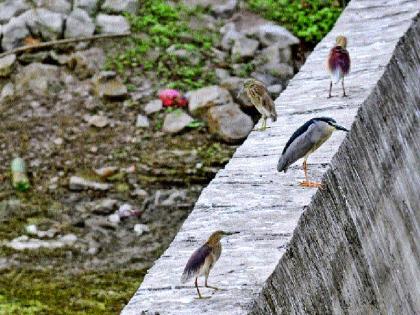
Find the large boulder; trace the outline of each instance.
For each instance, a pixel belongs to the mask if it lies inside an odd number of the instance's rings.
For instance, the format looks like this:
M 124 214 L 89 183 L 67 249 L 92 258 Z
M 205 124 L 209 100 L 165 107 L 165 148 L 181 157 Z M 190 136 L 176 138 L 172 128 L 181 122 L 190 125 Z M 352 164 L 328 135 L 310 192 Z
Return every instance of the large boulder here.
M 25 12 L 26 18 L 26 24 L 31 31 L 31 33 L 42 38 L 46 40 L 55 40 L 61 37 L 63 31 L 64 21 L 64 15 L 60 13 L 53 12 L 47 9 L 39 8 L 40 9 L 35 9 Z
M 234 42 L 231 52 L 234 58 L 238 58 L 240 59 L 249 57 L 253 57 L 255 54 L 260 43 L 256 40 L 245 37 L 238 37 Z
M 25 13 L 17 17 L 11 18 L 7 24 L 3 25 L 2 30 L 3 35 L 1 43 L 3 50 L 10 50 L 17 47 L 22 45 L 25 38 L 30 35 L 29 31 L 26 24 L 27 14 Z
M 233 13 L 237 6 L 238 2 L 238 0 L 183 0 L 182 3 L 187 6 L 191 8 L 197 7 L 198 6 L 210 9 L 211 12 L 216 15 L 222 17 L 228 17 Z
M 55 93 L 59 90 L 60 86 L 60 71 L 57 66 L 49 65 L 38 63 L 33 63 L 25 67 L 20 70 L 16 77 L 16 90 L 20 92 L 24 91 L 31 92 L 35 94 L 44 95 L 48 94 L 48 92 Z
M 38 8 L 44 8 L 54 12 L 66 14 L 70 13 L 72 5 L 70 0 L 35 0 L 34 2 Z
M 84 10 L 90 14 L 91 15 L 95 14 L 97 11 L 99 7 L 99 0 L 74 0 L 74 8 L 79 8 Z
M 28 2 L 24 0 L 7 0 L 5 1 L 0 3 L 0 24 L 7 23 L 11 18 L 16 16 L 31 8 Z
M 240 141 L 246 138 L 253 128 L 253 121 L 249 116 L 242 112 L 237 104 L 230 104 L 226 105 L 210 108 L 208 112 L 208 125 L 211 132 L 217 135 L 226 142 L 233 143 Z
M 82 37 L 89 36 L 93 34 L 95 30 L 95 25 L 91 18 L 87 12 L 81 9 L 75 8 L 66 19 L 66 26 L 64 36 L 65 38 Z
M 136 13 L 139 7 L 139 1 L 137 0 L 106 0 L 104 4 L 102 6 L 102 10 L 107 11 L 115 13 L 120 13 L 125 12 Z
M 9 76 L 13 69 L 16 59 L 16 55 L 14 54 L 10 55 L 0 58 L 0 78 Z
M 163 123 L 162 131 L 166 132 L 167 133 L 177 133 L 181 131 L 190 124 L 193 120 L 193 118 L 183 111 L 179 109 L 178 109 L 166 115 L 166 116 Z
M 233 103 L 233 99 L 228 90 L 225 89 L 218 86 L 209 86 L 189 92 L 187 95 L 189 102 L 189 111 L 194 115 L 201 115 L 205 114 L 210 107 L 224 105 Z
M 122 16 L 118 16 L 102 14 L 99 14 L 96 19 L 96 25 L 100 33 L 109 34 L 119 34 L 127 32 L 131 29 L 130 28 L 129 24 L 126 19 Z

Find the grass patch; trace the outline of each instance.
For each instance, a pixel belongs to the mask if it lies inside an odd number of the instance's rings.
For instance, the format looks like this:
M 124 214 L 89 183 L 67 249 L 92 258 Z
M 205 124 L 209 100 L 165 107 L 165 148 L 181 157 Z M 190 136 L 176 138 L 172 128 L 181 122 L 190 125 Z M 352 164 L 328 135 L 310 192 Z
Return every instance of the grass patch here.
M 214 72 L 206 62 L 210 54 L 210 48 L 214 46 L 220 34 L 204 29 L 191 31 L 188 24 L 189 20 L 194 17 L 199 18 L 203 11 L 199 9 L 192 10 L 178 4 L 171 5 L 162 0 L 147 0 L 142 2 L 137 14 L 126 14 L 131 26 L 133 34 L 128 40 L 126 50 L 114 58 L 108 60 L 106 68 L 115 70 L 123 75 L 126 68 L 138 68 L 145 72 L 152 71 L 154 76 L 159 78 L 161 83 L 170 88 L 177 88 L 183 90 L 196 89 L 215 82 Z
M 247 0 L 248 8 L 270 20 L 272 20 L 285 27 L 301 39 L 309 43 L 316 44 L 330 31 L 342 10 L 342 4 L 336 0 Z
M 0 315 L 35 314 L 39 315 L 48 314 L 118 314 L 134 293 L 143 279 L 145 272 L 144 270 L 93 272 L 82 273 L 75 275 L 64 275 L 55 271 L 19 270 L 5 270 L 0 278 Z

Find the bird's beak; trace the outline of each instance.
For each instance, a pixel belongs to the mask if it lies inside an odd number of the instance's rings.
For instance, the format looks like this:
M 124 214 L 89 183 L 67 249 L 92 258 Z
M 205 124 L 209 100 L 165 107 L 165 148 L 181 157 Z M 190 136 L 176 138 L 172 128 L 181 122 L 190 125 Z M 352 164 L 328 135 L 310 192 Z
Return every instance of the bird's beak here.
M 235 232 L 225 232 L 223 233 L 227 236 L 241 233 L 237 231 L 233 231 Z
M 341 130 L 347 132 L 349 132 L 349 130 L 344 127 L 337 124 L 334 124 L 335 129 L 337 130 Z

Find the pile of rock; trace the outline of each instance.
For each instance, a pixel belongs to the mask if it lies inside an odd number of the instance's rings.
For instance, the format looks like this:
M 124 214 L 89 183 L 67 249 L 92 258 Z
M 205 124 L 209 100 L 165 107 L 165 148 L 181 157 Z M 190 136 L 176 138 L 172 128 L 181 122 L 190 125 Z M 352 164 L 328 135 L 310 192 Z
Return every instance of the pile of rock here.
M 117 34 L 129 31 L 129 25 L 122 12 L 135 12 L 138 8 L 138 0 L 107 0 L 101 5 L 102 1 L 96 0 L 36 0 L 32 1 L 26 0 L 6 0 L 0 3 L 0 30 L 1 48 L 6 51 L 15 48 L 24 44 L 25 39 L 31 36 L 45 41 L 63 38 L 68 38 L 84 36 L 89 36 L 95 33 Z

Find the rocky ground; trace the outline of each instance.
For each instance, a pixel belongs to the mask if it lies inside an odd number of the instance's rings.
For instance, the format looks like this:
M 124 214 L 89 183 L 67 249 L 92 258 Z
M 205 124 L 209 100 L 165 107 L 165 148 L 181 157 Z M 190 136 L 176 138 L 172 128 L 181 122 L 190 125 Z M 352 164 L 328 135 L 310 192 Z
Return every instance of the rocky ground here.
M 238 95 L 244 79 L 251 76 L 265 82 L 273 98 L 278 96 L 304 60 L 305 54 L 299 47 L 299 40 L 284 28 L 248 11 L 241 1 L 200 1 L 204 8 L 196 8 L 196 1 L 187 0 L 176 2 L 149 1 L 142 5 L 137 1 L 58 0 L 54 1 L 0 0 L 0 38 L 3 52 L 24 45 L 36 45 L 40 42 L 95 34 L 133 32 L 128 38 L 104 40 L 57 47 L 48 50 L 32 49 L 23 53 L 9 54 L 0 58 L 0 274 L 0 314 L 24 314 L 117 313 L 140 284 L 144 272 L 164 250 L 191 209 L 201 190 L 227 161 L 258 120 L 258 116 L 243 93 Z M 20 193 L 11 186 L 10 163 L 17 155 L 26 160 L 31 189 Z M 177 88 L 189 105 L 157 97 L 165 88 Z

